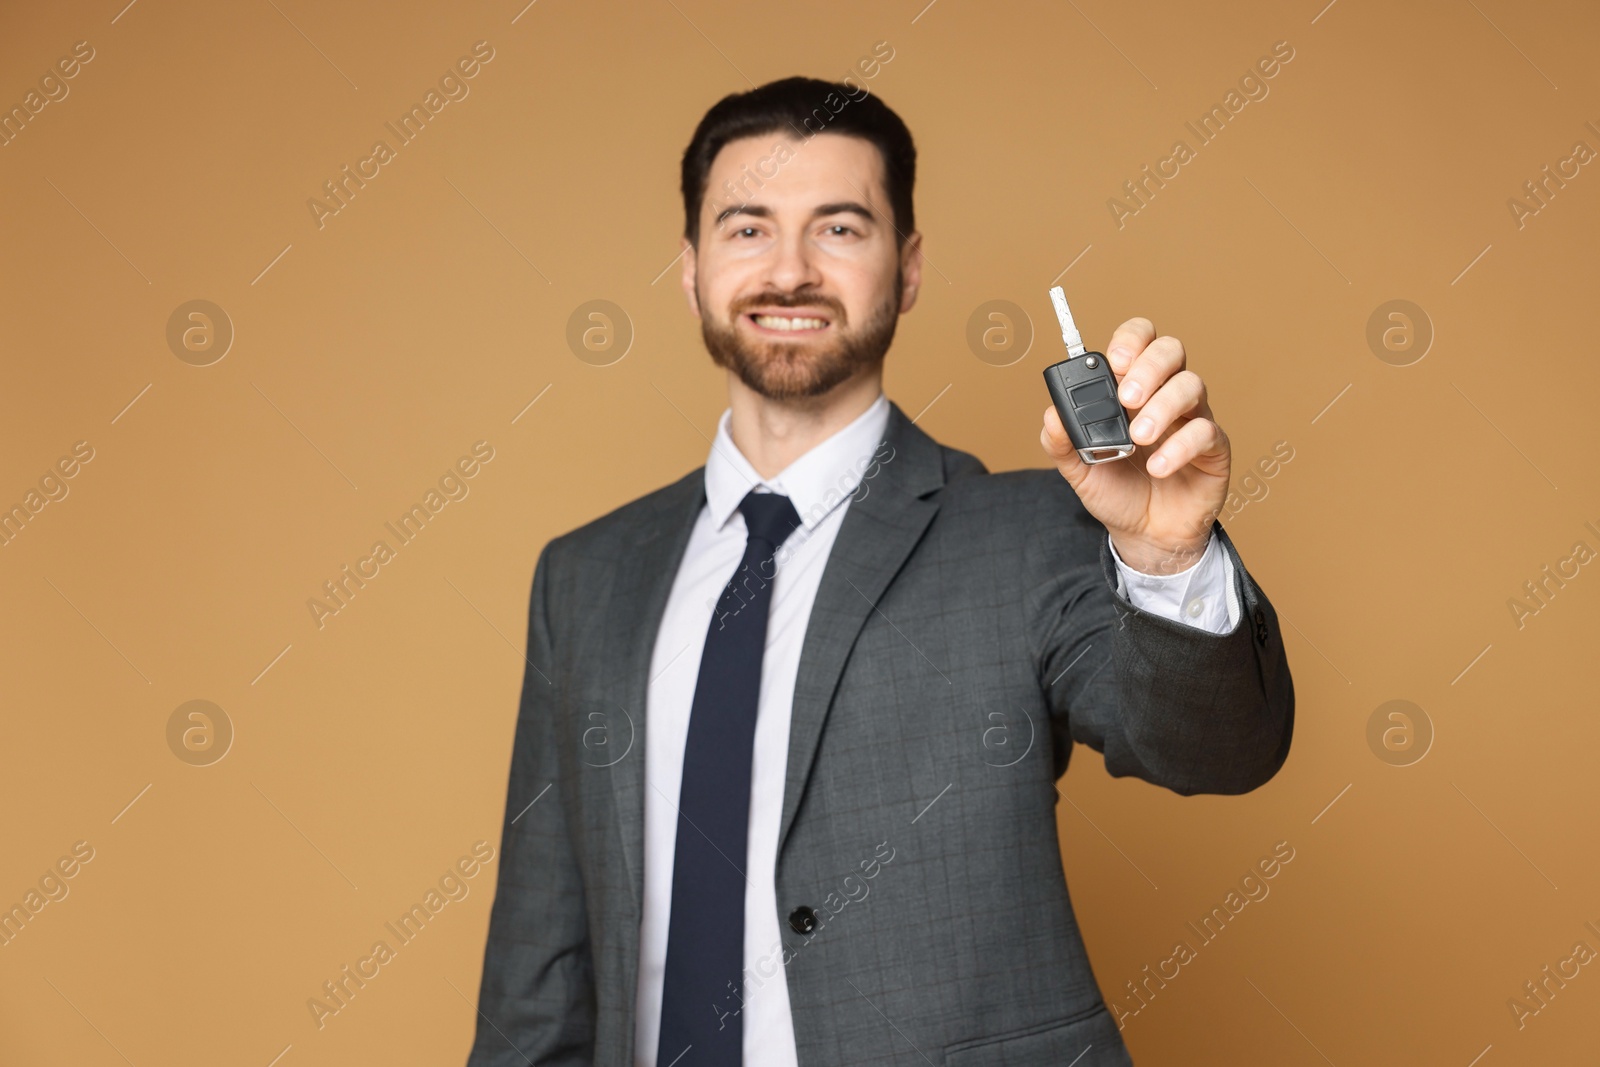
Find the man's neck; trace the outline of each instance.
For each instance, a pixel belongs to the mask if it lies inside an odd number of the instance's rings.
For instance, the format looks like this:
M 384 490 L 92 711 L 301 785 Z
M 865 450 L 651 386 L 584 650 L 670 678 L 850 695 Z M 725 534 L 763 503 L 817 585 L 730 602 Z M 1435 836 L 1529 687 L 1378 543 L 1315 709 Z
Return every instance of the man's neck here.
M 855 420 L 873 403 L 882 390 L 881 367 L 847 381 L 822 396 L 790 401 L 771 400 L 751 390 L 730 370 L 729 383 L 731 413 L 729 431 L 735 445 L 762 478 L 771 478 L 785 470 L 790 464 Z

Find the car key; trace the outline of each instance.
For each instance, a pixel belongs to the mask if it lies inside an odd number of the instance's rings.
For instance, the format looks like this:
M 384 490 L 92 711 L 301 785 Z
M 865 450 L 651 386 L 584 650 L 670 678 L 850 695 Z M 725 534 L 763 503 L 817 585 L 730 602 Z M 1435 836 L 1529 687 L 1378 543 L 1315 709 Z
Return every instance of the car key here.
M 1043 374 L 1056 409 L 1072 443 L 1084 464 L 1094 464 L 1124 458 L 1134 452 L 1126 412 L 1117 399 L 1117 381 L 1109 362 L 1102 353 L 1086 351 L 1060 286 L 1049 290 L 1069 355 L 1067 359 L 1045 367 Z

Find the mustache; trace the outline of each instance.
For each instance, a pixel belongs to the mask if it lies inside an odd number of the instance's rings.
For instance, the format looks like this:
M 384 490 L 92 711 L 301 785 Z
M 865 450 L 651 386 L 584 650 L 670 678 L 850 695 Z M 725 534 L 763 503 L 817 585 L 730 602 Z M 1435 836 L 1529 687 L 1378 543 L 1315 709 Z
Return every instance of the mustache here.
M 795 293 L 770 292 L 737 301 L 729 308 L 733 315 L 741 315 L 756 307 L 799 307 L 804 306 L 826 308 L 836 320 L 842 321 L 846 318 L 843 304 L 835 298 L 818 293 L 807 293 L 802 291 Z

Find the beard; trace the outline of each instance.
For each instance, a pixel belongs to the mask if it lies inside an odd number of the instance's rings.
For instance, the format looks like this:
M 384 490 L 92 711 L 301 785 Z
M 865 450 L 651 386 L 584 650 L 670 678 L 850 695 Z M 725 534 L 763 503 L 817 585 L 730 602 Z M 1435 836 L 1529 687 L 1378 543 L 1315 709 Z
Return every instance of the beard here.
M 788 400 L 819 396 L 868 369 L 881 366 L 896 330 L 903 280 L 898 268 L 892 293 L 859 328 L 848 326 L 842 304 L 833 298 L 801 289 L 793 294 L 767 293 L 736 302 L 730 309 L 730 325 L 715 320 L 708 314 L 701 315 L 703 341 L 715 365 L 733 370 L 749 389 L 770 400 Z M 821 306 L 829 311 L 831 335 L 824 343 L 813 340 L 794 342 L 766 338 L 751 339 L 741 334 L 736 323 L 749 308 Z

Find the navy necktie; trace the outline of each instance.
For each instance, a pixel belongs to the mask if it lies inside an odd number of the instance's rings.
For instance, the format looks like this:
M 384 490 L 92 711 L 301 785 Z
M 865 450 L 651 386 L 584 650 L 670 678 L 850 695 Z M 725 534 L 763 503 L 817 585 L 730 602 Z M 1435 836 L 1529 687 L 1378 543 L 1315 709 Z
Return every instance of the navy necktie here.
M 691 708 L 679 801 L 657 1067 L 739 1067 L 742 1061 L 742 998 L 745 878 L 753 745 L 776 552 L 801 521 L 787 496 L 752 490 L 739 505 L 749 532 L 744 557 L 722 593 L 710 623 Z

